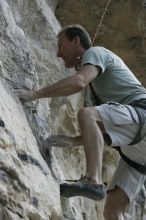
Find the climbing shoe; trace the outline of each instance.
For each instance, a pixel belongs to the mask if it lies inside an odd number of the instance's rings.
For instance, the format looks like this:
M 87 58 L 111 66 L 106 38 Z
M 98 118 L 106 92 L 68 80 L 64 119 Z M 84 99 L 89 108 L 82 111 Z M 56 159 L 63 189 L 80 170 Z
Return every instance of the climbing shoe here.
M 68 198 L 77 196 L 81 196 L 89 198 L 93 200 L 101 200 L 105 197 L 106 193 L 106 190 L 104 185 L 95 184 L 87 182 L 81 181 L 82 180 L 78 181 L 72 182 L 74 181 L 62 183 L 60 185 L 60 192 L 61 196 L 66 197 Z

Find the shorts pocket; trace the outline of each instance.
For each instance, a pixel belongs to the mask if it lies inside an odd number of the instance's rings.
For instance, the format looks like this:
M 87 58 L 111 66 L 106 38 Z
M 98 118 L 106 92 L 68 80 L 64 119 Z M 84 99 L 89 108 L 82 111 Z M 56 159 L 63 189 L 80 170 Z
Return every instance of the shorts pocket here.
M 111 120 L 114 125 L 132 124 L 134 123 L 133 118 L 131 115 L 130 111 L 126 106 L 119 104 L 115 104 L 117 105 L 110 105 L 110 114 Z

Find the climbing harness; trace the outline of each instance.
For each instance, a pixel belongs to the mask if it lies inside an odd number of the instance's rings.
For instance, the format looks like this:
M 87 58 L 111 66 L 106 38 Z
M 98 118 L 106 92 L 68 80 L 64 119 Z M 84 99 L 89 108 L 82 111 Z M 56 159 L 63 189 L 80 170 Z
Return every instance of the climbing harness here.
M 101 19 L 97 28 L 95 32 L 95 34 L 91 43 L 91 46 L 93 46 L 93 45 L 98 33 L 99 33 L 99 30 L 103 22 L 104 17 L 107 11 L 109 4 L 111 0 L 108 0 L 107 4 L 106 5 L 105 9 L 102 15 Z
M 143 127 L 146 122 L 146 118 L 144 112 L 145 109 L 146 111 L 146 99 L 140 99 L 142 100 L 138 100 L 133 102 L 128 105 L 130 105 L 134 108 L 138 116 L 139 120 L 139 129 L 133 141 L 129 144 L 127 145 L 133 145 L 137 144 L 143 139 L 146 134 L 145 133 L 142 137 L 142 131 Z M 146 175 L 146 166 L 144 165 L 142 165 L 134 161 L 133 161 L 126 156 L 126 155 L 122 153 L 121 148 L 122 147 L 118 146 L 116 147 L 112 147 L 114 148 L 118 151 L 123 160 L 125 161 L 131 166 L 139 172 L 144 175 Z
M 135 110 L 136 111 L 139 118 L 139 129 L 134 139 L 129 145 L 133 145 L 137 144 L 143 139 L 144 135 L 143 136 L 142 138 L 142 130 L 144 125 L 146 121 L 146 116 L 145 118 L 144 110 L 146 110 L 146 99 L 140 99 L 142 100 L 135 101 L 130 104 Z M 139 164 L 134 161 L 131 160 L 124 155 L 121 151 L 120 147 L 117 147 L 117 149 L 120 155 L 127 163 L 138 171 L 142 174 L 146 175 L 146 166 Z
M 132 103 L 128 104 L 133 107 L 135 110 L 138 116 L 139 120 L 139 128 L 137 133 L 134 139 L 129 145 L 133 145 L 137 144 L 143 139 L 146 134 L 145 135 L 144 133 L 142 137 L 142 132 L 143 127 L 146 122 L 146 118 L 144 113 L 144 109 L 146 112 L 146 99 L 139 99 L 141 100 L 133 101 Z M 120 155 L 126 163 L 135 169 L 139 172 L 144 175 L 146 175 L 146 166 L 144 165 L 138 164 L 137 162 L 133 161 L 127 157 L 122 153 L 121 148 L 120 146 L 112 147 L 115 149 L 119 152 Z M 101 99 L 96 93 L 92 84 L 92 83 L 89 84 L 90 88 L 90 89 L 93 95 L 94 99 L 96 99 L 96 105 L 98 106 L 104 103 L 102 101 Z M 109 135 L 105 133 L 106 134 L 103 134 L 104 139 L 108 146 L 111 146 L 111 141 Z M 110 102 L 107 104 L 114 104 L 116 102 Z

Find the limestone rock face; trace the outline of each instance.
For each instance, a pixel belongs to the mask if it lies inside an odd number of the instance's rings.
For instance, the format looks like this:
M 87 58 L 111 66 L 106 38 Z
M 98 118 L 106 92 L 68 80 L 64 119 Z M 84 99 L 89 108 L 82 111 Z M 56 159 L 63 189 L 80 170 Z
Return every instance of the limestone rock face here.
M 8 1 L 2 0 L 0 3 L 0 73 L 1 77 L 0 84 L 0 89 L 1 93 L 0 100 L 0 116 L 1 120 L 0 131 L 0 195 L 1 199 L 0 212 L 0 220 L 13 219 L 47 219 L 60 219 L 61 214 L 61 210 L 59 192 L 59 185 L 52 176 L 51 172 L 47 164 L 42 157 L 40 153 L 38 144 L 35 135 L 44 135 L 45 132 L 49 133 L 48 119 L 49 109 L 48 103 L 37 103 L 25 105 L 24 109 L 14 92 L 13 89 L 20 88 L 34 88 L 40 85 L 40 81 L 43 82 L 45 73 L 49 71 L 45 60 L 48 57 L 50 64 L 50 76 L 54 69 L 58 69 L 53 67 L 58 65 L 59 61 L 55 58 L 55 36 L 60 27 L 49 5 L 44 1 Z M 39 77 L 40 72 L 44 72 L 43 78 Z M 53 39 L 54 45 L 50 43 L 49 37 Z M 49 54 L 46 57 L 45 53 Z M 45 126 L 47 127 L 48 131 L 46 130 Z M 42 33 L 43 37 L 40 36 Z
M 71 150 L 53 149 L 47 154 L 43 155 L 43 145 L 41 140 L 51 134 L 64 133 L 71 135 L 75 135 L 79 133 L 76 117 L 78 110 L 82 104 L 81 95 L 79 94 L 66 98 L 43 99 L 28 103 L 22 104 L 13 91 L 19 88 L 35 89 L 52 83 L 73 72 L 65 69 L 63 64 L 60 60 L 56 58 L 57 48 L 56 35 L 60 29 L 60 25 L 55 17 L 54 13 L 57 2 L 53 1 L 38 0 L 22 1 L 0 0 L 0 6 L 0 89 L 1 93 L 0 100 L 0 196 L 0 220 L 17 220 L 21 219 L 30 220 L 43 220 L 72 219 L 81 220 L 86 218 L 91 219 L 97 217 L 96 206 L 95 202 L 89 201 L 82 198 L 70 199 L 64 199 L 60 197 L 59 183 L 65 179 L 73 178 L 71 179 L 79 178 L 81 174 L 85 169 L 84 164 L 84 157 L 82 148 Z M 90 211 L 86 212 L 87 208 Z
M 66 179 L 77 179 L 85 173 L 85 159 L 82 146 L 78 148 L 66 149 L 53 148 L 48 152 L 44 152 L 42 139 L 47 137 L 52 134 L 64 134 L 72 136 L 76 136 L 80 133 L 77 121 L 77 113 L 83 104 L 82 93 L 67 97 L 53 98 L 37 100 L 29 103 L 21 103 L 13 90 L 20 88 L 36 89 L 55 82 L 60 79 L 74 72 L 66 70 L 61 60 L 56 57 L 57 49 L 56 35 L 60 29 L 60 25 L 55 16 L 55 11 L 59 20 L 64 25 L 63 15 L 66 23 L 70 23 L 75 22 L 73 15 L 78 13 L 77 9 L 82 8 L 78 17 L 83 20 L 75 21 L 84 24 L 88 23 L 81 14 L 88 13 L 90 1 L 77 1 L 75 5 L 72 1 L 65 1 L 63 7 L 61 0 L 19 0 L 0 0 L 0 107 L 0 220 L 97 220 L 103 220 L 103 209 L 104 201 L 99 203 L 83 198 L 78 198 L 66 199 L 60 196 L 59 183 Z M 133 6 L 132 1 L 120 1 L 124 15 L 124 7 L 131 11 L 133 22 L 135 21 L 134 12 L 134 7 L 140 13 L 138 17 L 140 32 L 135 36 L 136 30 L 132 32 L 132 37 L 128 31 L 128 26 L 122 36 L 125 35 L 133 42 L 127 50 L 114 41 L 113 43 L 115 50 L 124 55 L 127 59 L 132 59 L 130 54 L 137 59 L 133 52 L 142 52 L 138 60 L 144 64 L 144 52 L 145 36 L 141 34 L 145 31 L 144 21 L 145 16 L 139 7 Z M 104 182 L 109 182 L 117 164 L 117 154 L 114 150 L 106 149 L 104 157 L 103 176 Z M 127 215 L 127 219 L 140 220 L 144 209 L 144 198 L 141 193 L 138 198 L 139 207 L 136 202 L 132 207 L 136 207 L 136 211 L 129 211 Z M 107 36 L 112 38 L 118 25 L 114 27 L 110 27 L 107 19 L 104 28 L 100 34 L 100 38 L 102 43 L 106 41 L 106 29 L 111 30 Z M 99 13 L 103 11 L 104 6 L 101 0 L 98 5 L 94 0 L 90 10 L 96 12 L 94 16 L 100 18 Z M 115 14 L 112 14 L 112 10 L 108 12 L 108 16 L 112 16 L 116 23 L 118 18 L 117 9 L 118 5 L 118 1 L 113 1 L 112 6 Z M 68 18 L 64 7 L 68 7 L 68 11 L 72 17 Z M 94 27 L 88 24 L 89 31 L 93 34 L 95 22 Z M 140 48 L 132 46 L 138 42 L 142 43 Z M 111 44 L 112 40 L 108 40 L 108 44 L 112 50 Z M 144 65 L 141 65 L 142 74 L 145 69 Z M 135 70 L 138 66 L 133 63 Z M 125 13 L 128 17 L 129 10 Z M 128 51 L 125 56 L 124 51 Z

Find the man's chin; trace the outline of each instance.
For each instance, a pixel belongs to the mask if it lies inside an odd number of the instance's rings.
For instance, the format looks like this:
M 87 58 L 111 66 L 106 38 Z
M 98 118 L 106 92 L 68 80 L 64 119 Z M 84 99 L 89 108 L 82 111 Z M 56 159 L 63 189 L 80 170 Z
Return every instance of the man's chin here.
M 70 64 L 65 63 L 65 67 L 68 68 L 73 68 L 75 66 Z

